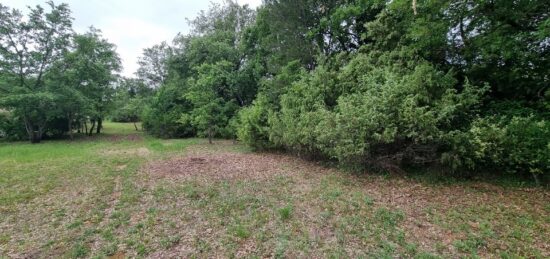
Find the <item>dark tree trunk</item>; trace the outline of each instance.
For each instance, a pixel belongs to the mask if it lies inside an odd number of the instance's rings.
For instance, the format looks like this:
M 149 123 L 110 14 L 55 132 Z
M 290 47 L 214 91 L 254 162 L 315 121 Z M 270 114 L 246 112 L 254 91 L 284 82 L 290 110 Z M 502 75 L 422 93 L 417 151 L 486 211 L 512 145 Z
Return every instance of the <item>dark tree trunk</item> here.
M 97 127 L 96 134 L 100 134 L 102 129 L 102 118 L 99 118 L 97 121 Z
M 32 131 L 31 136 L 31 143 L 36 144 L 36 143 L 40 143 L 41 141 L 41 139 L 39 131 Z
M 208 138 L 209 144 L 213 144 L 213 131 L 211 125 L 208 129 Z
M 88 134 L 88 128 L 87 121 L 84 121 L 84 133 L 87 134 Z
M 68 115 L 68 130 L 69 136 L 71 140 L 75 137 L 73 135 L 72 120 L 71 115 Z
M 538 174 L 534 173 L 532 173 L 532 175 L 535 181 L 535 183 L 537 187 L 540 186 L 541 186 L 541 182 L 539 178 Z
M 140 131 L 139 130 L 137 126 L 136 121 L 133 122 L 133 123 L 136 131 Z
M 92 136 L 96 123 L 95 119 L 94 121 L 93 119 L 91 122 L 91 127 L 89 131 L 88 136 Z
M 35 125 L 32 123 L 26 118 L 24 118 L 25 126 L 27 133 L 28 133 L 30 142 L 34 144 L 42 142 L 41 141 L 42 135 L 44 127 L 43 126 L 39 127 L 38 126 L 38 130 L 35 130 Z

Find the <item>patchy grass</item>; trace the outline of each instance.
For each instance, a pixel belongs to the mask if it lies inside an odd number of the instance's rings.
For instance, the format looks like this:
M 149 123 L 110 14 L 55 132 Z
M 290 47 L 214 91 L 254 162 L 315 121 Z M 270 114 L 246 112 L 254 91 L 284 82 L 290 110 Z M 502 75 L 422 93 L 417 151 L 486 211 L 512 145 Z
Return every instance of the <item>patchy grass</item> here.
M 74 141 L 47 141 L 38 145 L 22 143 L 0 143 L 0 257 L 215 257 L 415 257 L 419 258 L 462 257 L 549 258 L 550 194 L 547 190 L 528 188 L 506 188 L 478 182 L 459 182 L 440 185 L 394 176 L 387 177 L 376 175 L 356 176 L 284 155 L 251 152 L 248 148 L 224 140 L 210 146 L 202 139 L 176 140 L 159 140 L 135 132 L 132 124 L 105 123 L 105 134 L 94 138 L 81 137 Z

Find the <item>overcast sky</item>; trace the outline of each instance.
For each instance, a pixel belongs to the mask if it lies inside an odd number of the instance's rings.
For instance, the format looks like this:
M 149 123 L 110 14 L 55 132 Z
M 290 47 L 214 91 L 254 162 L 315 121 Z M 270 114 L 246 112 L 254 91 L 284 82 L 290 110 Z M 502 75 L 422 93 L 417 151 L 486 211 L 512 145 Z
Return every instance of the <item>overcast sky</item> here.
M 194 18 L 199 11 L 208 9 L 212 1 L 220 4 L 224 0 L 107 0 L 54 0 L 56 4 L 64 2 L 69 4 L 72 11 L 74 20 L 73 27 L 76 32 L 84 32 L 92 25 L 102 31 L 104 36 L 111 42 L 117 45 L 117 50 L 122 60 L 124 68 L 123 75 L 132 77 L 137 68 L 137 59 L 142 54 L 142 49 L 164 41 L 170 42 L 178 32 L 187 33 L 189 28 L 185 18 Z M 27 6 L 34 6 L 38 4 L 45 6 L 46 0 L 1 0 L 4 5 L 22 10 L 27 10 Z M 238 0 L 238 4 L 249 4 L 253 9 L 261 4 L 261 0 Z

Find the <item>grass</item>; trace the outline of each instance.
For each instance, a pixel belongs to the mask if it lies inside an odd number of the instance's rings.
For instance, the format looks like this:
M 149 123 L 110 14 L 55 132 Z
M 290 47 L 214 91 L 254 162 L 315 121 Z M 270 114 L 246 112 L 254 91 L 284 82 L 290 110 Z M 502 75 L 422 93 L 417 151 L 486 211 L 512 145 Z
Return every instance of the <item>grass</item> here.
M 111 256 L 147 257 L 343 257 L 388 258 L 399 257 L 432 258 L 462 257 L 543 258 L 550 256 L 549 245 L 550 215 L 549 192 L 545 189 L 506 187 L 472 181 L 465 182 L 455 181 L 441 185 L 399 176 L 354 175 L 282 155 L 253 153 L 247 148 L 223 140 L 209 146 L 203 139 L 159 140 L 134 131 L 132 124 L 105 123 L 105 134 L 92 138 L 82 137 L 74 141 L 49 141 L 36 145 L 24 143 L 0 143 L 0 257 L 48 257 L 99 258 Z

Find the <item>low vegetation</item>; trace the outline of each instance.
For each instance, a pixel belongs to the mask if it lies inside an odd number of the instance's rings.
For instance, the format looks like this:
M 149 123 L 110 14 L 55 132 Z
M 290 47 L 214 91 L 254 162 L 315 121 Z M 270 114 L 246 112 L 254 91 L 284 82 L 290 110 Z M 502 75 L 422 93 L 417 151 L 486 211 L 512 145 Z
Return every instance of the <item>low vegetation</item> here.
M 0 256 L 17 257 L 206 257 L 404 257 L 430 258 L 467 257 L 519 257 L 542 258 L 550 256 L 548 237 L 550 222 L 549 192 L 542 189 L 519 187 L 503 187 L 475 181 L 448 184 L 430 183 L 399 175 L 368 174 L 356 175 L 283 154 L 251 152 L 249 148 L 229 141 L 215 140 L 212 146 L 204 139 L 160 140 L 136 133 L 133 124 L 106 123 L 104 134 L 93 138 L 79 136 L 73 141 L 47 141 L 39 145 L 16 143 L 0 145 Z

